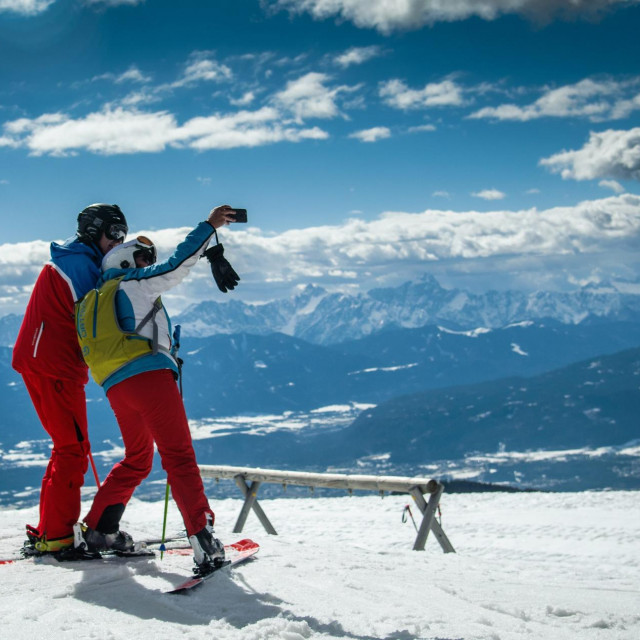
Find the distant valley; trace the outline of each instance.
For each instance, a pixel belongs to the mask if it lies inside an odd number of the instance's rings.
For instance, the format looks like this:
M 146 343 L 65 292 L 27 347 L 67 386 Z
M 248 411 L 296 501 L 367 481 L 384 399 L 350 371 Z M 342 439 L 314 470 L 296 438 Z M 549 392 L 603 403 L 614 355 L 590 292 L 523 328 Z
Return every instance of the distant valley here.
M 587 287 L 570 294 L 539 294 L 526 296 L 512 292 L 479 296 L 444 290 L 431 278 L 393 290 L 374 290 L 366 296 L 337 296 L 309 287 L 294 299 L 255 306 L 238 303 L 202 303 L 176 318 L 183 326 L 181 356 L 185 359 L 183 384 L 186 409 L 194 425 L 233 416 L 263 420 L 265 416 L 311 416 L 314 410 L 332 405 L 370 407 L 324 425 L 319 421 L 299 430 L 267 429 L 259 435 L 229 431 L 196 440 L 201 462 L 287 466 L 365 468 L 395 470 L 421 467 L 439 461 L 456 460 L 459 474 L 473 454 L 616 446 L 640 437 L 631 418 L 639 412 L 635 348 L 640 346 L 639 296 Z M 15 478 L 42 474 L 36 462 L 15 452 L 17 444 L 41 441 L 43 433 L 20 378 L 10 367 L 11 345 L 20 322 L 19 316 L 5 316 L 0 322 L 0 398 L 3 409 L 0 443 L 0 467 L 17 469 Z M 119 442 L 118 429 L 102 390 L 91 382 L 86 390 L 93 443 Z M 634 477 L 628 469 L 619 477 Z M 621 459 L 613 457 L 608 469 Z

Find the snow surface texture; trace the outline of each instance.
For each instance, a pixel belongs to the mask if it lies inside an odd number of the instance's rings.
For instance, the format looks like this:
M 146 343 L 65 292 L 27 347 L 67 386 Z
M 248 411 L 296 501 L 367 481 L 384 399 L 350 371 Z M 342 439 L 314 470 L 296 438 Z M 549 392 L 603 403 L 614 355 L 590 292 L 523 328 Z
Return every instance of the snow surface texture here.
M 185 597 L 161 593 L 190 574 L 191 557 L 173 556 L 148 560 L 66 563 L 25 561 L 0 566 L 0 616 L 3 639 L 62 638 L 166 640 L 186 639 L 247 640 L 355 639 L 440 640 L 600 639 L 621 640 L 640 638 L 640 504 L 638 492 L 586 492 L 582 493 L 463 494 L 443 495 L 442 525 L 458 553 L 445 555 L 431 535 L 424 553 L 410 550 L 416 533 L 411 522 L 400 521 L 407 496 L 375 496 L 265 500 L 261 503 L 280 535 L 268 536 L 252 513 L 242 534 L 231 533 L 241 502 L 232 498 L 215 502 L 218 535 L 227 543 L 242 537 L 253 537 L 262 547 L 257 559 L 218 575 Z M 159 535 L 164 504 L 132 500 L 121 525 L 136 538 Z M 5 509 L 0 516 L 0 557 L 11 556 L 22 543 L 24 523 L 37 521 L 37 509 Z M 176 507 L 170 506 L 169 532 L 182 527 Z

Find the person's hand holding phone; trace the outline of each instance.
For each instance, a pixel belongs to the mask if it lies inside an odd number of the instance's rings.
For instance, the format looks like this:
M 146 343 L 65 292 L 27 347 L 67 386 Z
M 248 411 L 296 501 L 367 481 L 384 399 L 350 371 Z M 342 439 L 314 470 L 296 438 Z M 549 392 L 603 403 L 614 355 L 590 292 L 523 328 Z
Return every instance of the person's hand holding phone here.
M 219 228 L 231 222 L 235 221 L 233 216 L 234 210 L 228 205 L 221 205 L 212 209 L 206 221 L 215 229 Z

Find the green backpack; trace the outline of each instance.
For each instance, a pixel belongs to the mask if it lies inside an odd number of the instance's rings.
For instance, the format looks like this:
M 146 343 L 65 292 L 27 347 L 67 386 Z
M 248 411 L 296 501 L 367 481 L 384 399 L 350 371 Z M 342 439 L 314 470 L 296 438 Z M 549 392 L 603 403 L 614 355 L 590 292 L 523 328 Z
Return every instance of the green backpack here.
M 158 329 L 155 319 L 156 314 L 162 307 L 161 297 L 157 298 L 152 308 L 136 328 L 134 332 L 123 331 L 118 323 L 115 305 L 116 292 L 123 277 L 108 280 L 98 289 L 91 289 L 75 306 L 75 319 L 77 334 L 83 357 L 91 372 L 93 378 L 101 387 L 106 379 L 122 367 L 135 359 L 151 354 L 155 355 L 158 350 Z M 153 341 L 141 336 L 139 332 L 148 321 L 153 321 Z

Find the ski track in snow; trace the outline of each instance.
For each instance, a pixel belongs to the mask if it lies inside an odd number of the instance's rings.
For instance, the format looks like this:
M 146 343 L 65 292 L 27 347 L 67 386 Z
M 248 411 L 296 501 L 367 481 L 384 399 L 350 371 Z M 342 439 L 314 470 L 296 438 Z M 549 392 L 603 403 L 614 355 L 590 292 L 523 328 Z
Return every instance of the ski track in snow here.
M 242 502 L 232 499 L 215 501 L 217 534 L 227 543 L 248 536 L 262 544 L 257 559 L 218 575 L 185 597 L 161 593 L 190 574 L 191 557 L 168 555 L 163 559 L 113 560 L 60 564 L 51 559 L 37 563 L 29 560 L 1 566 L 0 607 L 3 637 L 15 640 L 41 638 L 137 639 L 298 640 L 309 638 L 427 640 L 637 640 L 640 636 L 640 507 L 638 492 L 444 494 L 442 524 L 457 553 L 443 554 L 437 541 L 430 535 L 425 552 L 411 551 L 415 532 L 410 520 L 403 524 L 400 519 L 408 496 L 347 496 L 336 491 L 336 498 L 271 499 L 260 502 L 280 535 L 268 536 L 252 513 L 242 534 L 231 533 Z M 156 537 L 161 529 L 163 503 L 132 500 L 121 525 L 137 538 Z M 24 523 L 37 521 L 37 509 L 4 509 L 0 517 L 0 557 L 12 556 L 22 543 Z M 168 531 L 178 531 L 182 525 L 176 506 L 171 504 Z

